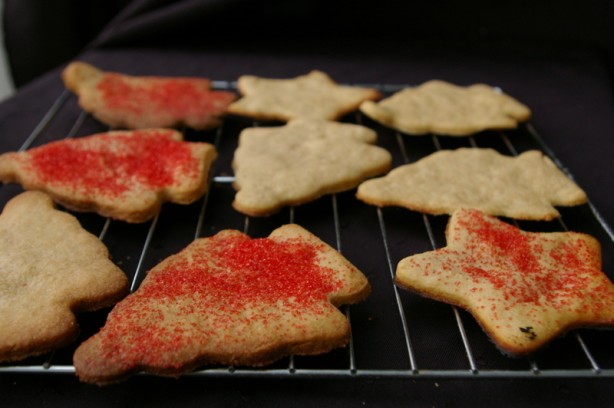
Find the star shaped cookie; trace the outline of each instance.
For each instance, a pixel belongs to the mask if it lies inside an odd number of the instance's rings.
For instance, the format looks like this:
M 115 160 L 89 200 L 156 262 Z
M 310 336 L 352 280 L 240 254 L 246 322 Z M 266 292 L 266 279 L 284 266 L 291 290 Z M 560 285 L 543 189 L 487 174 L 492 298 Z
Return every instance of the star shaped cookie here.
M 110 261 L 107 249 L 96 237 L 84 230 L 74 216 L 54 209 L 52 199 L 40 192 L 26 192 L 10 200 L 0 216 L 0 361 L 13 361 L 45 353 L 65 345 L 74 340 L 79 332 L 74 312 L 94 310 L 113 304 L 127 292 L 127 279 L 123 272 Z
M 153 217 L 158 213 L 163 202 L 168 201 L 181 204 L 193 203 L 205 193 L 207 186 L 207 177 L 211 164 L 218 154 L 211 144 L 182 142 L 182 133 L 169 129 L 147 129 L 132 131 L 114 131 L 80 138 L 57 141 L 22 152 L 11 152 L 0 155 L 0 182 L 19 182 L 25 189 L 45 191 L 57 201 L 69 208 L 79 211 L 95 211 L 102 215 L 129 222 L 143 222 Z
M 519 122 L 527 121 L 532 113 L 526 106 L 495 88 L 482 84 L 478 84 L 467 87 L 461 87 L 443 81 L 432 80 L 414 88 L 407 88 L 379 102 L 366 101 L 359 107 L 362 112 L 376 121 L 410 135 L 421 135 L 431 133 L 452 136 L 467 136 L 488 129 L 509 129 L 516 128 Z
M 348 343 L 349 327 L 347 319 L 335 306 L 361 301 L 370 293 L 370 286 L 365 276 L 335 250 L 298 225 L 291 224 L 275 229 L 268 238 L 252 239 L 238 231 L 224 230 L 212 237 L 196 240 L 181 252 L 168 258 L 149 271 L 141 286 L 113 309 L 101 331 L 83 343 L 74 353 L 74 363 L 77 374 L 82 381 L 101 384 L 117 381 L 138 371 L 167 375 L 179 375 L 200 366 L 212 364 L 262 366 L 290 354 L 305 355 L 320 354 Z
M 559 216 L 559 212 L 552 205 L 570 206 L 585 203 L 587 199 L 585 193 L 556 167 L 548 157 L 535 150 L 525 152 L 516 157 L 504 156 L 491 149 L 462 148 L 455 150 L 443 150 L 432 154 L 416 162 L 396 168 L 384 177 L 364 182 L 358 188 L 357 197 L 370 204 L 380 206 L 399 206 L 429 214 L 450 214 L 455 210 L 461 208 L 475 208 L 489 214 L 529 220 L 550 220 Z
M 501 350 L 512 355 L 524 355 L 534 352 L 547 343 L 571 329 L 579 327 L 614 325 L 614 285 L 601 270 L 600 244 L 588 235 L 573 232 L 541 233 L 526 232 L 476 210 L 461 209 L 453 213 L 446 231 L 447 246 L 441 249 L 408 257 L 398 263 L 395 281 L 401 286 L 432 298 L 462 307 L 471 313 Z
M 66 67 L 62 74 L 65 86 L 79 97 L 79 105 L 103 123 L 115 128 L 140 129 L 147 128 L 172 127 L 184 125 L 196 129 L 207 129 L 215 127 L 221 123 L 220 118 L 224 115 L 229 104 L 236 99 L 236 95 L 230 92 L 211 90 L 211 81 L 204 78 L 180 77 L 133 76 L 112 72 L 106 72 L 84 62 L 73 62 Z
M 386 150 L 372 145 L 377 139 L 375 132 L 362 126 L 317 120 L 296 119 L 281 127 L 270 127 L 248 128 L 241 133 L 238 148 L 235 153 L 233 164 L 235 175 L 235 187 L 238 191 L 233 204 L 234 208 L 247 215 L 260 216 L 272 214 L 285 206 L 302 204 L 316 199 L 322 195 L 352 189 L 365 179 L 385 172 L 390 168 L 391 156 Z
M 357 109 L 360 104 L 367 100 L 376 100 L 380 98 L 380 93 L 373 89 L 339 85 L 326 74 L 319 71 L 313 71 L 308 74 L 290 79 L 270 79 L 247 75 L 239 77 L 238 88 L 243 97 L 230 105 L 228 112 L 261 120 L 275 120 L 286 121 L 297 118 L 335 120 L 348 113 Z

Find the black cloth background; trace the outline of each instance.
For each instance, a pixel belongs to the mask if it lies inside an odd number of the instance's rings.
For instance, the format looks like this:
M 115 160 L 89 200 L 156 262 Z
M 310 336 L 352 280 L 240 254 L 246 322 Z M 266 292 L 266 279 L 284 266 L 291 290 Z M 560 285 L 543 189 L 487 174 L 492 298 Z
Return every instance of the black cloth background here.
M 221 80 L 234 80 L 243 73 L 286 78 L 319 68 L 343 83 L 417 84 L 436 77 L 460 84 L 482 82 L 497 85 L 532 108 L 534 115 L 531 121 L 609 223 L 614 225 L 614 187 L 611 161 L 614 156 L 614 94 L 612 84 L 613 11 L 610 1 L 563 1 L 555 6 L 526 1 L 474 2 L 398 2 L 250 1 L 143 0 L 132 2 L 113 19 L 116 10 L 106 13 L 110 23 L 96 39 L 79 42 L 88 46 L 76 55 L 74 45 L 60 57 L 53 55 L 45 69 L 75 57 L 109 69 L 133 74 L 198 75 Z M 611 379 L 437 379 L 396 380 L 378 379 L 216 379 L 186 378 L 174 380 L 137 377 L 117 386 L 99 388 L 81 384 L 71 376 L 0 374 L 0 393 L 4 406 L 207 406 L 452 406 L 608 406 L 612 403 Z M 62 91 L 58 67 L 25 84 L 16 96 L 0 104 L 0 147 L 2 152 L 17 149 Z M 604 253 L 604 263 L 611 275 L 613 253 Z M 52 138 L 53 126 L 43 137 Z M 18 17 L 9 14 L 5 19 L 13 20 Z
M 33 79 L 73 57 L 92 41 L 116 14 L 129 3 L 129 0 L 90 0 L 86 2 L 75 0 L 40 1 L 36 0 L 4 0 L 3 20 L 4 40 L 10 69 L 15 87 L 19 88 Z

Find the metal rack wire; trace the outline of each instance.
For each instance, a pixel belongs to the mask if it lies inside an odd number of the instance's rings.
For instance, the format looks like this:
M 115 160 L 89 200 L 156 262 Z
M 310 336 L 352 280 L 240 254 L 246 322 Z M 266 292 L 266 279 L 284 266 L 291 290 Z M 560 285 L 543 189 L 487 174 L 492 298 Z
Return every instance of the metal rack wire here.
M 416 296 L 400 290 L 393 284 L 396 246 L 391 235 L 389 217 L 394 218 L 396 210 L 380 209 L 342 199 L 340 193 L 321 198 L 316 209 L 300 210 L 304 220 L 315 211 L 330 211 L 330 216 L 322 217 L 332 221 L 332 244 L 340 252 L 356 252 L 354 240 L 343 240 L 344 212 L 351 206 L 362 206 L 362 212 L 375 212 L 375 231 L 370 231 L 370 245 L 381 248 L 383 254 L 377 271 L 371 271 L 372 276 L 384 277 L 389 294 L 372 294 L 379 301 L 385 296 L 393 299 L 385 313 L 389 319 L 398 321 L 398 339 L 394 353 L 407 358 L 393 357 L 394 362 L 386 367 L 363 363 L 365 346 L 358 352 L 353 339 L 364 335 L 364 321 L 369 319 L 369 313 L 363 308 L 356 320 L 362 328 L 352 330 L 353 336 L 346 350 L 338 353 L 329 367 L 326 359 L 315 367 L 291 357 L 276 365 L 263 369 L 249 369 L 230 367 L 207 368 L 188 374 L 192 376 L 233 377 L 303 377 L 307 378 L 328 377 L 417 378 L 547 378 L 614 377 L 614 356 L 611 349 L 605 350 L 607 363 L 603 364 L 580 332 L 576 331 L 568 336 L 582 352 L 581 362 L 568 367 L 542 368 L 534 358 L 507 363 L 513 359 L 499 355 L 496 359 L 502 367 L 481 364 L 481 348 L 494 346 L 482 340 L 486 335 L 475 329 L 464 311 L 451 306 L 456 335 L 460 338 L 460 350 L 453 351 L 465 362 L 436 368 L 420 363 L 421 353 L 415 342 L 426 334 L 417 333 L 408 314 L 416 314 L 412 304 Z M 221 200 L 216 194 L 230 189 L 233 177 L 216 163 L 212 170 L 209 192 L 202 200 L 192 205 L 196 218 L 192 240 L 208 234 L 207 222 L 212 201 Z M 140 245 L 133 255 L 137 261 L 131 279 L 130 291 L 136 290 L 149 264 L 165 254 L 153 244 L 162 217 L 168 217 L 166 208 L 148 224 Z M 56 357 L 55 352 L 41 358 L 0 367 L 0 373 L 70 374 L 75 372 L 69 358 Z M 375 128 L 397 157 L 398 165 L 411 162 L 408 146 L 414 144 L 416 139 L 378 126 L 357 113 L 345 120 Z M 18 150 L 23 151 L 32 146 L 53 120 L 63 113 L 69 101 L 75 102 L 68 92 L 64 90 Z M 420 215 L 422 226 L 411 225 L 411 234 L 419 234 L 431 249 L 439 247 L 437 236 L 441 233 L 441 219 L 427 215 Z M 229 130 L 226 124 L 208 136 L 222 154 L 231 155 L 236 145 L 237 135 L 241 127 Z M 543 151 L 569 176 L 573 178 L 530 123 L 516 132 L 530 145 Z M 518 150 L 507 133 L 497 132 L 486 139 L 479 136 L 462 139 L 471 147 L 479 147 L 483 141 L 497 139 L 502 153 L 517 155 Z M 590 201 L 587 207 L 600 231 L 602 241 L 609 249 L 614 243 L 614 233 Z M 92 119 L 81 110 L 65 137 L 76 137 L 86 121 Z M 290 209 L 267 224 L 294 222 L 301 223 L 294 208 Z M 111 227 L 117 224 L 109 219 L 95 223 L 100 240 L 105 240 Z M 406 87 L 401 85 L 368 84 L 386 93 L 391 93 Z M 438 135 L 430 135 L 431 150 L 442 150 L 444 142 Z M 245 233 L 250 233 L 256 220 L 244 216 L 241 227 Z M 216 89 L 235 90 L 235 82 L 213 81 Z M 343 309 L 352 324 L 354 319 L 350 306 Z M 418 151 L 424 150 L 429 137 L 420 139 Z M 561 219 L 557 228 L 567 231 L 567 224 Z M 416 248 L 406 248 L 404 256 L 417 252 Z M 345 220 L 352 225 L 361 224 L 356 219 Z M 228 228 L 224 220 L 215 228 Z M 375 349 L 370 353 L 383 353 L 387 350 Z M 248 123 L 241 126 L 254 126 L 259 123 Z M 71 355 L 71 347 L 64 354 Z M 134 240 L 133 235 L 125 238 Z

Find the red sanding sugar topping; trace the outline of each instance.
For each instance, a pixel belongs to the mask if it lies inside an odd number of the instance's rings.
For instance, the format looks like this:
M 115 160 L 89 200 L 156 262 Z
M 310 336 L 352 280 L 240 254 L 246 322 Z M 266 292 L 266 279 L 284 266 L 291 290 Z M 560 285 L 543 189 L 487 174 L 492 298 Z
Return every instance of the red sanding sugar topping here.
M 234 94 L 227 92 L 210 90 L 210 81 L 203 79 L 173 78 L 165 78 L 151 77 L 134 81 L 128 81 L 121 74 L 106 73 L 96 87 L 102 94 L 108 108 L 125 111 L 135 114 L 149 113 L 153 115 L 157 112 L 180 117 L 211 114 L 218 115 L 224 112 L 228 104 L 234 99 Z
M 87 137 L 56 142 L 32 149 L 28 152 L 31 168 L 37 175 L 40 181 L 51 186 L 60 186 L 82 192 L 116 196 L 135 188 L 155 189 L 173 185 L 179 182 L 180 178 L 193 178 L 198 176 L 199 168 L 198 160 L 194 157 L 188 144 L 172 139 L 172 131 L 158 130 L 160 131 L 137 131 L 112 134 L 100 134 Z
M 592 308 L 601 308 L 608 303 L 611 308 L 614 304 L 612 287 L 599 269 L 599 254 L 582 239 L 567 234 L 565 240 L 558 234 L 528 233 L 480 212 L 467 210 L 459 220 L 457 228 L 465 229 L 467 234 L 463 241 L 464 250 L 459 258 L 463 272 L 471 276 L 475 283 L 486 280 L 495 288 L 501 291 L 505 299 L 523 303 L 527 302 L 541 305 L 545 302 L 556 307 L 562 307 L 577 299 L 590 298 L 594 300 Z
M 183 347 L 193 348 L 194 343 L 213 345 L 225 349 L 243 341 L 242 335 L 246 327 L 254 325 L 262 328 L 264 339 L 268 330 L 280 329 L 284 317 L 291 315 L 296 327 L 301 325 L 301 315 L 318 315 L 324 313 L 322 306 L 330 293 L 341 288 L 342 282 L 334 277 L 334 271 L 317 265 L 317 256 L 321 248 L 297 239 L 280 242 L 269 239 L 251 239 L 244 235 L 235 234 L 201 240 L 191 244 L 199 246 L 197 252 L 190 248 L 172 258 L 164 269 L 153 270 L 139 289 L 115 307 L 101 333 L 105 358 L 120 359 L 129 367 L 140 364 L 170 367 L 183 364 L 171 356 Z
M 274 303 L 279 300 L 292 299 L 294 304 L 304 307 L 313 302 L 325 301 L 328 294 L 332 292 L 342 284 L 333 278 L 334 271 L 317 265 L 318 248 L 298 239 L 280 242 L 269 239 L 250 239 L 244 236 L 222 237 L 215 237 L 209 240 L 215 245 L 208 247 L 208 253 L 203 253 L 192 258 L 192 263 L 182 260 L 175 262 L 142 288 L 142 296 L 168 298 L 194 293 L 205 293 L 234 307 L 256 302 Z

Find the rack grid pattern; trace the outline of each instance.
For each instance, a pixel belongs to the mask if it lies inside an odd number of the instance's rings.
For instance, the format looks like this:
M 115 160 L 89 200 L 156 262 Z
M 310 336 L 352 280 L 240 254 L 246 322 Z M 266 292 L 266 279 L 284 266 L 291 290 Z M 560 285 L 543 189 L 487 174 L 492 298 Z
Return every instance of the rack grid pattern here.
M 227 197 L 232 197 L 230 161 L 241 129 L 250 126 L 269 125 L 230 117 L 219 129 L 205 134 L 184 129 L 187 134 L 214 143 L 221 156 L 213 167 L 209 193 L 186 212 L 195 216 L 191 225 L 171 219 L 184 210 L 164 207 L 161 213 L 147 224 L 129 229 L 128 234 L 116 233 L 114 247 L 119 247 L 129 240 L 137 243 L 130 247 L 127 254 L 115 254 L 111 248 L 112 256 L 133 266 L 133 271 L 125 270 L 131 278 L 130 291 L 136 290 L 148 268 L 176 250 L 163 247 L 164 240 L 156 237 L 172 234 L 173 228 L 194 231 L 185 243 L 219 229 L 240 227 L 247 234 L 260 234 L 288 222 L 307 223 L 327 232 L 329 243 L 342 253 L 357 254 L 365 242 L 382 255 L 374 261 L 379 266 L 367 268 L 368 278 L 382 282 L 387 294 L 378 293 L 378 285 L 374 285 L 374 302 L 382 301 L 380 316 L 394 332 L 389 345 L 386 332 L 380 333 L 373 345 L 363 342 L 357 347 L 356 340 L 365 337 L 372 317 L 367 306 L 344 307 L 344 311 L 353 327 L 353 335 L 346 350 L 334 351 L 330 366 L 328 357 L 290 357 L 269 368 L 259 369 L 227 367 L 206 368 L 187 375 L 222 377 L 307 377 L 440 378 L 493 378 L 614 377 L 614 354 L 611 347 L 612 332 L 590 332 L 590 341 L 585 340 L 585 331 L 577 330 L 567 334 L 561 351 L 556 343 L 549 351 L 555 355 L 542 367 L 540 355 L 524 359 L 512 359 L 501 355 L 478 328 L 470 315 L 458 308 L 435 303 L 398 289 L 393 283 L 395 265 L 399 258 L 445 245 L 442 239 L 446 218 L 411 214 L 412 224 L 406 228 L 399 220 L 405 220 L 407 210 L 369 207 L 343 193 L 326 196 L 306 210 L 292 207 L 265 221 L 242 216 L 231 209 Z M 490 132 L 466 138 L 448 138 L 435 135 L 415 138 L 382 127 L 356 112 L 343 120 L 375 128 L 379 136 L 379 142 L 392 152 L 396 166 L 414 161 L 426 154 L 446 148 L 467 147 L 493 147 L 505 154 L 514 155 L 529 148 L 541 149 L 570 177 L 574 179 L 530 123 L 510 132 Z M 35 145 L 59 117 L 72 117 L 72 126 L 64 131 L 67 138 L 90 133 L 83 128 L 105 131 L 92 117 L 76 108 L 76 99 L 64 90 L 18 150 L 23 151 Z M 614 233 L 591 202 L 579 209 L 568 209 L 558 221 L 529 226 L 538 230 L 568 230 L 568 219 L 581 226 L 590 218 L 588 232 L 599 237 L 605 252 L 614 248 Z M 1 373 L 74 374 L 70 358 L 75 345 L 42 357 L 0 366 Z M 122 223 L 94 215 L 75 214 L 86 227 L 104 241 Z M 422 326 L 449 325 L 443 335 L 413 328 L 415 320 Z M 403 89 L 406 85 L 361 84 L 377 88 L 387 94 Z M 213 81 L 215 89 L 236 90 L 235 82 Z M 211 221 L 210 213 L 216 204 L 223 207 L 221 220 Z M 428 308 L 422 313 L 435 315 L 430 323 L 430 317 L 416 319 L 416 304 Z M 399 251 L 405 235 L 410 235 L 416 244 Z M 16 193 L 0 186 L 3 201 Z M 431 363 L 424 352 L 445 355 Z M 105 319 L 103 314 L 88 334 L 92 335 Z M 569 348 L 580 357 L 565 361 Z M 369 225 L 363 228 L 364 214 L 371 214 Z M 378 352 L 386 361 L 381 367 L 376 363 Z M 452 318 L 444 317 L 443 307 L 451 311 Z M 440 363 L 451 353 L 450 365 Z M 344 229 L 360 231 L 356 236 Z M 315 365 L 305 359 L 316 359 Z M 428 342 L 438 345 L 425 347 Z M 550 360 L 559 360 L 553 366 Z

